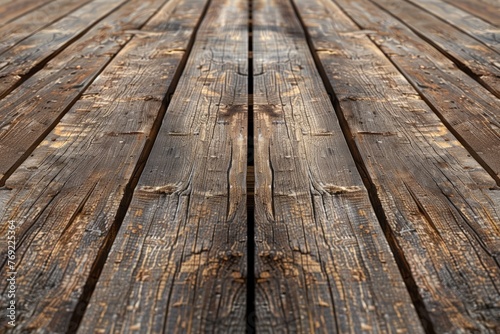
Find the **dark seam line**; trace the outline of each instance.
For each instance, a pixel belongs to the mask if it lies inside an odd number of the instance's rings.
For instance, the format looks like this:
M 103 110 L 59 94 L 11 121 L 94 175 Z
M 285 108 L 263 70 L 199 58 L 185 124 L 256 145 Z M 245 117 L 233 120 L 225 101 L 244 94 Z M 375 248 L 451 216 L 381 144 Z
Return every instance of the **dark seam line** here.
M 248 109 L 247 168 L 247 234 L 247 284 L 246 307 L 246 333 L 251 334 L 256 333 L 255 324 L 256 317 L 255 310 L 255 230 L 254 207 L 254 186 L 253 182 L 254 176 L 250 177 L 248 173 L 254 173 L 253 167 L 254 163 L 254 140 L 253 117 L 253 55 L 252 20 L 253 0 L 249 0 L 248 5 Z

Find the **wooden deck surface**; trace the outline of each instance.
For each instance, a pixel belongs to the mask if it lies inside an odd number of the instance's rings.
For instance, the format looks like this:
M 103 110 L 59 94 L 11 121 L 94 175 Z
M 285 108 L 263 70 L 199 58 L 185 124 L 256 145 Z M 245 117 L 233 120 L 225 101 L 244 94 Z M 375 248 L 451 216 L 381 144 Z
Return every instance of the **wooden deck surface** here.
M 1 308 L 0 333 L 428 333 L 500 333 L 500 2 L 493 0 L 0 0 L 0 245 Z

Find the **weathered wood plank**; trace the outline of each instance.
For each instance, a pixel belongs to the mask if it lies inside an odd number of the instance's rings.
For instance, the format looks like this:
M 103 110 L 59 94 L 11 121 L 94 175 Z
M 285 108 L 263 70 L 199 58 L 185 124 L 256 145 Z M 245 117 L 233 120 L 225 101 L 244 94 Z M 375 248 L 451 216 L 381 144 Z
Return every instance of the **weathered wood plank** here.
M 353 135 L 351 146 L 374 186 L 371 195 L 378 210 L 383 212 L 383 222 L 396 251 L 395 255 L 407 266 L 408 272 L 416 285 L 415 296 L 426 309 L 419 310 L 428 327 L 436 333 L 463 332 L 496 333 L 500 328 L 499 288 L 500 274 L 499 262 L 500 248 L 500 193 L 493 180 L 457 141 L 424 102 L 418 98 L 417 93 L 384 55 L 334 3 L 328 0 L 319 0 L 312 3 L 308 0 L 295 0 L 332 89 L 335 93 L 344 118 L 341 123 Z
M 500 27 L 500 2 L 494 0 L 490 2 L 481 0 L 445 0 L 447 3 L 452 4 L 472 14 L 490 23 Z
M 131 0 L 94 26 L 90 31 L 51 60 L 47 65 L 24 82 L 16 89 L 3 99 L 0 105 L 0 150 L 4 155 L 5 159 L 0 159 L 0 186 L 9 175 L 22 163 L 51 130 L 110 61 L 123 47 L 134 34 L 151 35 L 156 32 L 138 31 L 166 0 Z
M 412 4 L 405 1 L 383 0 L 371 0 L 383 8 L 402 21 L 421 37 L 449 57 L 463 70 L 474 77 L 496 96 L 500 98 L 500 69 L 498 60 L 499 55 L 482 43 L 464 33 L 445 22 L 424 11 L 420 8 Z
M 91 1 L 89 0 L 80 1 L 70 0 L 60 0 L 51 2 L 5 25 L 0 28 L 0 54 L 40 29 L 63 17 L 69 13 Z
M 471 153 L 500 185 L 500 121 L 498 115 L 500 111 L 500 100 L 491 94 L 482 86 L 459 69 L 449 59 L 420 38 L 402 23 L 367 0 L 336 0 L 342 8 L 365 32 L 383 51 L 431 106 L 448 127 L 468 149 Z
M 95 0 L 91 2 L 27 38 L 2 54 L 0 59 L 0 99 L 14 89 L 23 78 L 30 75 L 36 68 L 41 66 L 55 54 L 63 49 L 73 42 L 96 23 L 127 0 Z
M 245 329 L 246 220 L 246 199 L 245 188 L 247 144 L 248 22 L 247 2 L 243 0 L 212 0 L 205 18 L 200 27 L 188 61 L 168 109 L 157 139 L 134 194 L 131 204 L 94 292 L 81 326 L 78 332 L 89 333 L 126 332 L 131 329 L 138 332 L 173 333 L 235 332 L 243 333 Z
M 77 102 L 56 127 L 25 162 L 8 180 L 0 192 L 0 218 L 2 222 L 12 220 L 16 224 L 18 271 L 17 299 L 18 321 L 13 333 L 22 333 L 43 328 L 45 332 L 62 333 L 74 329 L 71 319 L 78 320 L 88 290 L 87 279 L 91 285 L 117 231 L 119 222 L 115 220 L 131 192 L 138 166 L 142 163 L 159 126 L 165 97 L 170 91 L 172 80 L 180 74 L 178 67 L 185 57 L 185 51 L 189 46 L 191 37 L 204 9 L 198 0 L 168 2 L 143 29 L 144 34 L 138 33 L 114 59 L 87 91 L 88 95 Z M 1 281 L 5 283 L 5 263 L 1 263 Z M 2 244 L 0 255 L 5 259 L 6 245 Z M 6 224 L 1 224 L 0 231 L 5 234 Z M 6 296 L 2 294 L 0 301 L 4 306 Z M 6 324 L 3 316 L 1 326 Z
M 41 0 L 37 1 L 29 0 L 18 0 L 14 1 L 5 1 L 0 4 L 0 26 L 2 26 L 30 11 L 47 3 L 54 1 L 55 0 Z
M 289 1 L 285 0 L 254 0 L 253 23 L 255 159 L 256 184 L 255 189 L 256 271 L 256 316 L 257 332 L 329 333 L 334 332 L 371 333 L 422 332 L 421 325 L 383 233 L 338 122 L 333 108 L 306 42 L 304 33 Z
M 485 44 L 495 51 L 500 52 L 500 28 L 492 25 L 487 22 L 460 9 L 455 6 L 440 0 L 407 0 L 409 1 L 438 17 L 442 20 L 457 28 Z M 500 17 L 500 12 L 497 8 L 496 14 L 498 19 Z

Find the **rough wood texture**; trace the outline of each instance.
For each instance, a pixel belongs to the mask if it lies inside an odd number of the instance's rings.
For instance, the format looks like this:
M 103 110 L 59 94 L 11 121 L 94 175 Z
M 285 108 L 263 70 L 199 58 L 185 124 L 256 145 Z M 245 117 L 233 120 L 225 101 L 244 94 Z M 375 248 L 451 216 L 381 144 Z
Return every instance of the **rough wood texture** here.
M 331 333 L 332 331 L 357 333 L 422 332 L 421 326 L 381 228 L 370 203 L 369 198 L 339 125 L 333 108 L 316 68 L 299 22 L 289 1 L 283 0 L 254 0 L 253 23 L 255 159 L 255 215 L 257 260 L 256 265 L 256 313 L 257 332 Z
M 485 44 L 495 51 L 500 52 L 500 29 L 458 8 L 441 0 L 408 0 L 457 28 Z M 496 11 L 497 18 L 500 17 L 500 12 L 498 7 Z
M 43 68 L 23 83 L 0 102 L 0 151 L 4 153 L 4 158 L 0 160 L 0 186 L 9 175 L 21 164 L 53 128 L 59 120 L 71 107 L 99 74 L 130 39 L 135 34 L 145 36 L 152 35 L 156 32 L 138 31 L 166 0 L 131 0 L 123 6 L 97 24 L 86 34 L 55 57 Z M 82 98 L 89 98 L 88 93 Z
M 500 27 L 500 3 L 496 0 L 489 1 L 479 0 L 445 0 L 446 2 L 462 9 L 490 23 Z
M 256 326 L 258 332 L 415 333 L 500 333 L 500 161 L 500 71 L 498 35 L 500 0 L 0 0 L 0 260 L 0 307 L 8 305 L 5 235 L 11 220 L 17 227 L 17 327 L 8 329 L 5 316 L 0 317 L 0 333 L 102 333 L 241 332 Z
M 117 7 L 127 0 L 95 0 L 90 3 L 80 8 L 56 22 L 32 35 L 8 50 L 1 55 L 0 68 L 0 98 L 9 93 L 24 77 L 29 76 L 33 70 L 42 65 L 56 53 L 62 50 L 90 28 L 97 22 Z
M 198 33 L 180 82 L 169 106 L 155 144 L 135 191 L 128 211 L 92 297 L 79 331 L 83 333 L 127 332 L 131 329 L 137 332 L 174 333 L 234 332 L 243 333 L 245 329 L 246 223 L 246 198 L 245 189 L 246 175 L 248 51 L 247 1 L 241 0 L 213 0 Z
M 500 329 L 499 287 L 500 277 L 499 259 L 500 239 L 500 198 L 499 191 L 492 179 L 457 141 L 378 48 L 330 0 L 296 0 L 299 11 L 308 29 L 315 49 L 345 117 L 341 123 L 352 135 L 352 147 L 360 153 L 355 153 L 374 186 L 371 193 L 377 208 L 384 217 L 383 222 L 396 254 L 415 284 L 415 296 L 424 308 L 419 310 L 428 328 L 436 333 L 468 332 L 497 333 Z
M 187 1 L 171 1 L 143 28 L 144 34 L 138 33 L 114 59 L 87 91 L 88 95 L 78 101 L 42 143 L 8 180 L 0 192 L 0 218 L 2 222 L 12 220 L 16 222 L 18 269 L 18 288 L 17 292 L 18 322 L 12 333 L 22 333 L 39 329 L 52 333 L 64 333 L 73 326 L 70 319 L 78 319 L 83 305 L 77 305 L 86 287 L 87 279 L 91 283 L 100 269 L 99 265 L 106 253 L 108 243 L 112 242 L 118 226 L 114 223 L 124 197 L 130 191 L 137 165 L 143 162 L 144 151 L 160 124 L 156 119 L 161 113 L 165 96 L 184 56 L 194 29 L 204 10 L 197 0 Z M 2 290 L 6 286 L 4 262 L 1 271 Z M 5 260 L 6 248 L 2 243 L 0 256 Z M 6 224 L 1 224 L 0 231 L 5 236 Z M 5 305 L 6 296 L 2 295 L 1 304 Z M 2 328 L 6 318 L 2 317 Z
M 491 94 L 482 86 L 454 65 L 449 59 L 420 38 L 407 27 L 387 13 L 366 0 L 336 0 L 344 11 L 365 31 L 360 33 L 368 35 L 382 50 L 405 76 L 450 129 L 468 149 L 471 154 L 483 165 L 500 186 L 500 121 L 499 117 L 500 105 L 500 100 Z
M 376 3 L 410 27 L 416 33 L 454 61 L 461 69 L 472 75 L 495 95 L 500 98 L 500 71 L 499 54 L 489 48 L 480 42 L 447 23 L 424 11 L 420 8 L 410 3 L 404 1 L 386 0 L 371 0 Z
M 80 1 L 70 0 L 61 0 L 59 1 L 51 2 L 5 25 L 0 28 L 0 54 L 4 52 L 20 41 L 26 38 L 42 28 L 63 17 L 69 13 L 91 1 L 89 0 Z

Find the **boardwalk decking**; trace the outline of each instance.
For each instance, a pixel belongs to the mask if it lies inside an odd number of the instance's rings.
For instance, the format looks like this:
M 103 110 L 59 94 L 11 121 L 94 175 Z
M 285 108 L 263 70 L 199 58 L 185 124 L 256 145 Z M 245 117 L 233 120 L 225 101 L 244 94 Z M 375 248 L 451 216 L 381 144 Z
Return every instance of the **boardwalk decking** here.
M 0 333 L 272 333 L 500 333 L 500 2 L 485 0 L 0 0 L 0 246 L 1 308 Z

